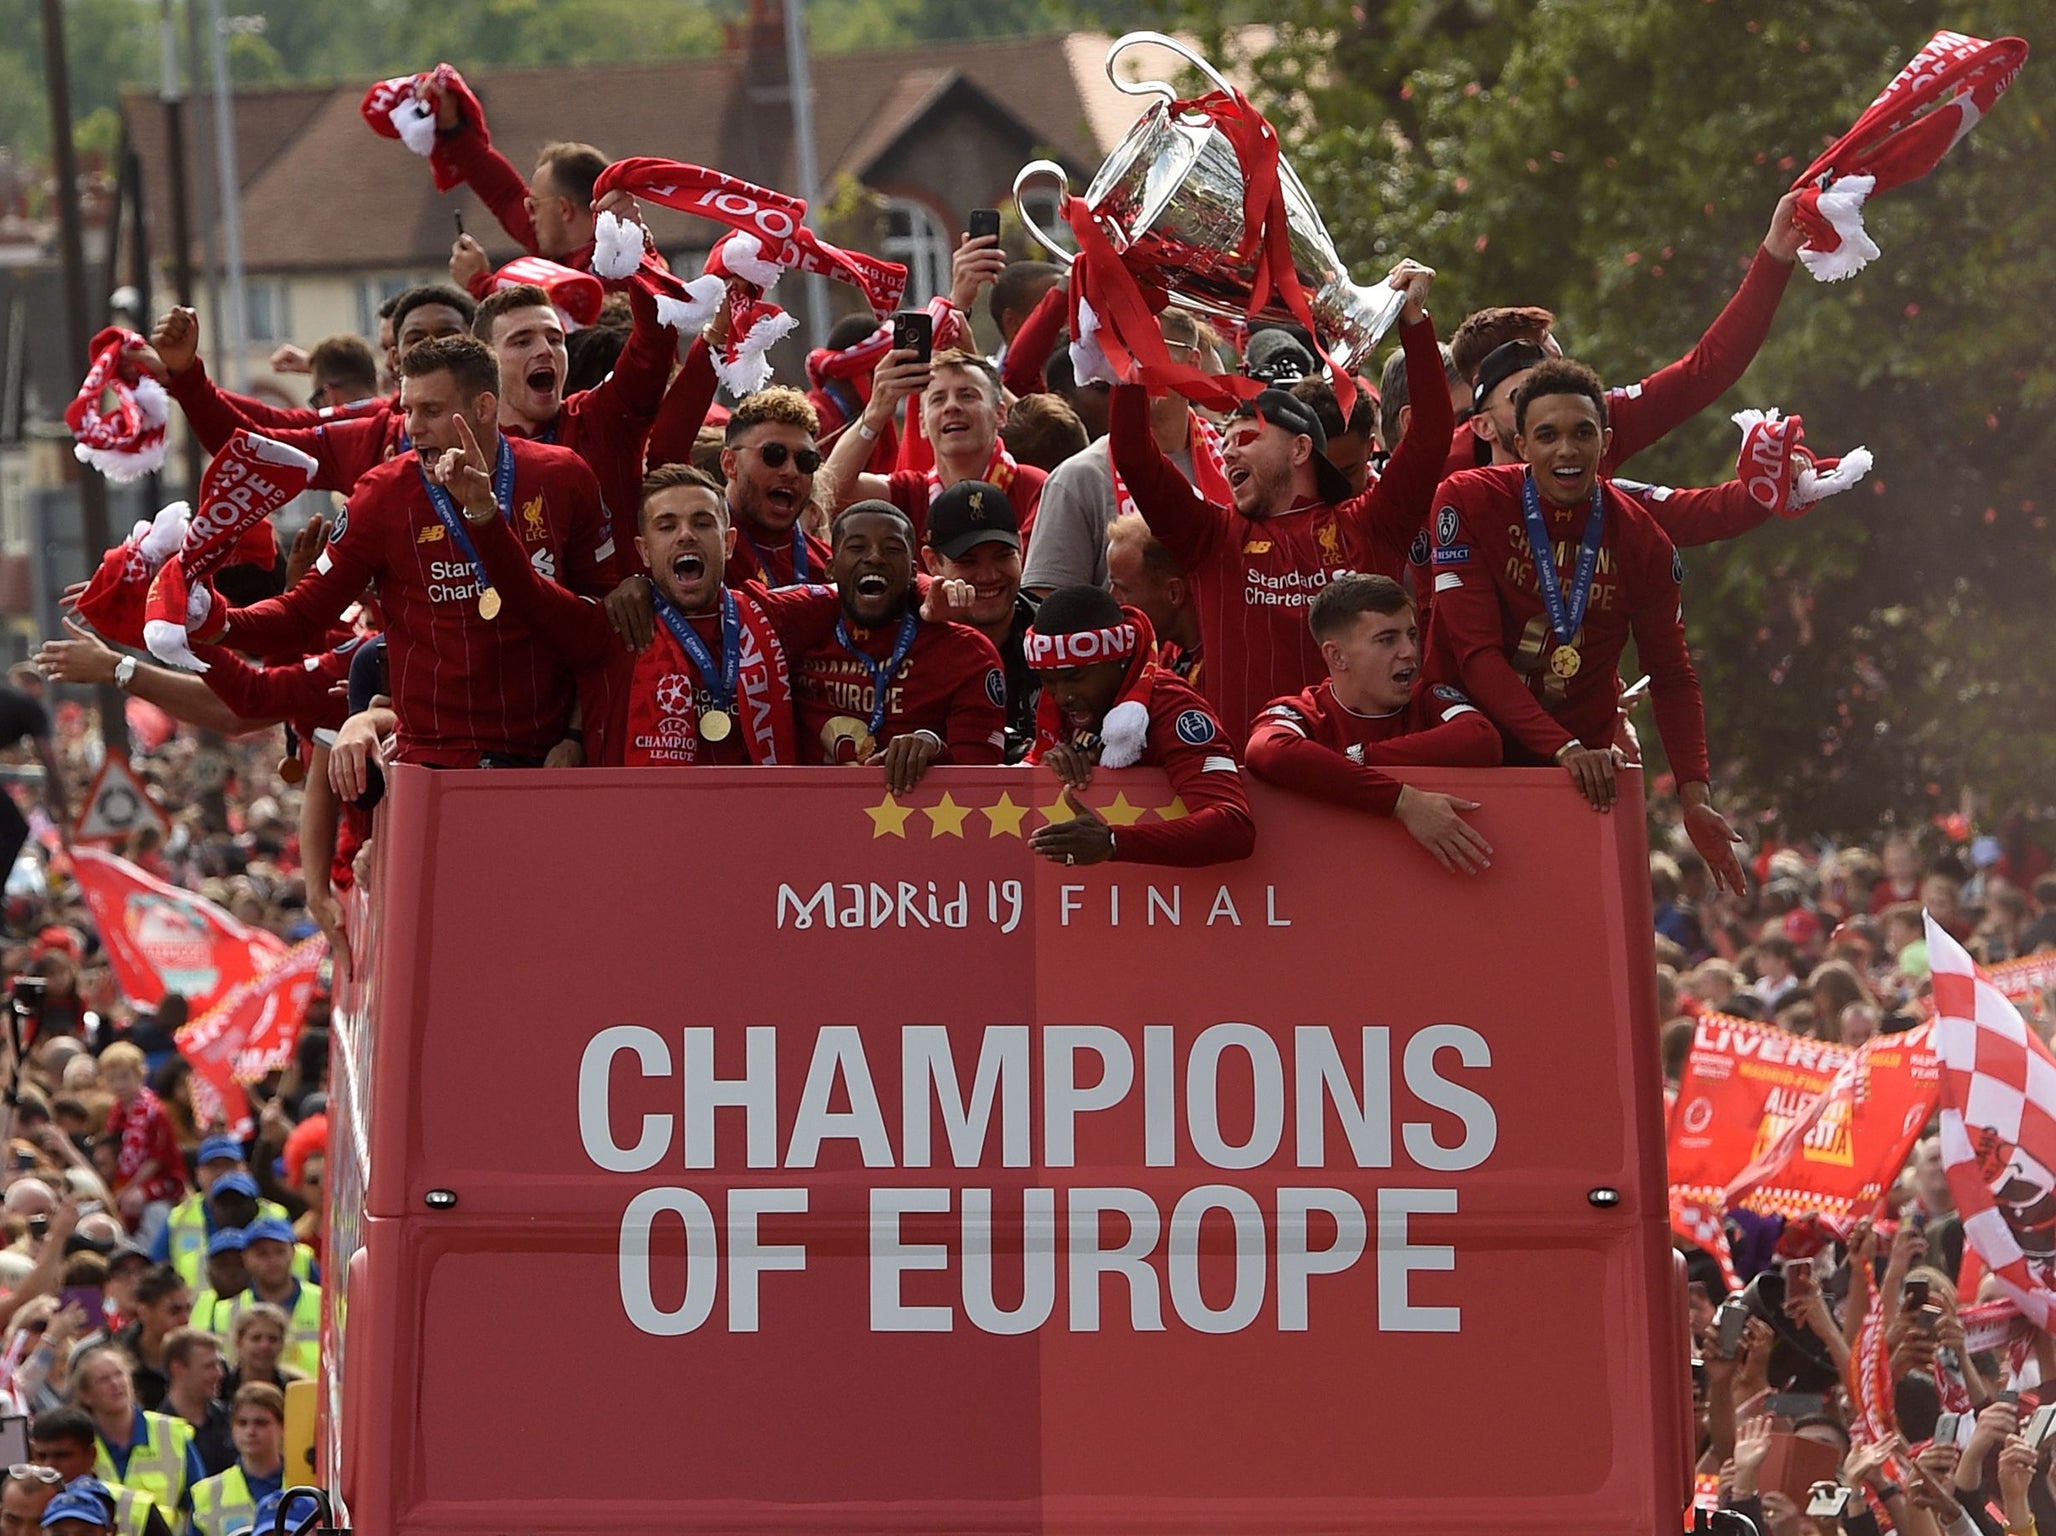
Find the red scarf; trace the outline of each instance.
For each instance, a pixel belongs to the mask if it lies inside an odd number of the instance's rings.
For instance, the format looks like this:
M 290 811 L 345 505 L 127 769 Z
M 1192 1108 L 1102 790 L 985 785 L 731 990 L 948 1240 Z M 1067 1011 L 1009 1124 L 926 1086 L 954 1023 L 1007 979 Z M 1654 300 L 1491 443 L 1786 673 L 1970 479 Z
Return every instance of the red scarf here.
M 1136 640 L 1114 704 L 1099 728 L 1106 747 L 1101 760 L 1109 768 L 1129 767 L 1138 759 L 1147 739 L 1148 707 L 1157 679 L 1164 674 L 1158 664 L 1155 636 L 1146 616 L 1140 610 L 1123 606 L 1124 621 L 1134 628 Z M 1036 735 L 1026 761 L 1038 764 L 1049 750 L 1069 738 L 1053 688 L 1042 688 L 1037 707 Z M 1137 709 L 1142 713 L 1139 722 L 1133 719 Z
M 172 1172 L 178 1148 L 157 1095 L 146 1087 L 126 1106 L 117 1105 L 113 1113 L 120 1119 L 121 1135 L 116 1174 L 116 1187 L 126 1187 L 145 1163 L 156 1159 L 160 1164 L 159 1171 L 141 1186 L 146 1202 L 173 1198 L 183 1186 Z M 167 1145 L 173 1158 L 166 1160 Z
M 188 629 L 205 619 L 212 603 L 205 583 L 261 525 L 268 532 L 268 518 L 302 492 L 319 466 L 314 458 L 290 447 L 247 431 L 238 431 L 211 461 L 201 482 L 199 513 L 191 520 L 177 558 L 166 561 L 152 582 L 146 599 L 144 634 L 152 653 L 167 663 L 196 672 L 208 670 L 187 648 Z
M 801 222 L 807 213 L 806 201 L 704 167 L 653 157 L 632 157 L 609 165 L 594 184 L 595 202 L 614 189 L 627 190 L 634 195 L 756 237 L 761 242 L 763 258 L 779 266 L 836 278 L 859 288 L 881 320 L 899 306 L 908 276 L 903 265 L 839 248 L 820 238 Z M 635 277 L 647 285 L 653 275 L 646 266 Z
M 1212 505 L 1226 507 L 1233 506 L 1233 496 L 1222 455 L 1221 439 L 1218 430 L 1195 411 L 1189 411 L 1187 444 L 1193 467 L 1192 483 L 1201 496 Z M 1117 517 L 1140 511 L 1109 451 L 1108 458 Z
M 636 662 L 628 687 L 623 763 L 628 766 L 692 765 L 700 761 L 697 698 L 702 678 L 666 624 L 658 622 L 653 643 Z M 746 594 L 735 594 L 741 626 L 741 652 L 736 701 L 731 710 L 752 764 L 761 766 L 798 763 L 796 729 L 787 660 L 774 626 Z
M 118 483 L 136 480 L 161 468 L 165 457 L 168 395 L 158 382 L 124 359 L 123 353 L 149 345 L 137 332 L 109 326 L 92 338 L 88 373 L 63 416 L 76 441 L 75 456 Z
M 1809 166 L 1792 185 L 1802 193 L 1796 219 L 1808 237 L 1800 258 L 1817 279 L 1828 282 L 1851 276 L 1879 252 L 1863 228 L 1860 209 L 1868 198 L 1923 177 L 1986 114 L 2010 85 L 2028 54 L 2028 44 L 2015 37 L 1989 42 L 1946 30 L 1936 34 L 1874 100 L 1852 128 Z
M 1019 470 L 1018 462 L 1006 449 L 1003 442 L 996 438 L 992 454 L 985 470 L 979 478 L 1004 492 L 1009 492 Z M 930 467 L 926 473 L 928 504 L 932 507 L 945 488 L 938 467 Z
M 422 90 L 430 85 L 457 99 L 466 125 L 489 147 L 491 140 L 482 106 L 459 72 L 445 61 L 430 71 L 383 80 L 370 87 L 360 105 L 360 113 L 371 128 L 381 136 L 400 141 L 429 160 L 436 189 L 445 193 L 464 183 L 464 175 L 453 157 L 445 148 L 436 129 L 434 113 L 421 98 Z

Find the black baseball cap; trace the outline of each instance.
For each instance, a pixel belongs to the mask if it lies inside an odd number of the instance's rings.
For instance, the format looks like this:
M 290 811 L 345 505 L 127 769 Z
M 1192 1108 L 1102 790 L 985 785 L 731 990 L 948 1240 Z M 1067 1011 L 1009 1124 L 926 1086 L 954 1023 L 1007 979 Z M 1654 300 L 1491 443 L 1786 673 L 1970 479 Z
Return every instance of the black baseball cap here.
M 1502 344 L 1486 356 L 1479 366 L 1475 379 L 1472 398 L 1474 412 L 1483 410 L 1486 401 L 1498 385 L 1510 376 L 1536 366 L 1547 360 L 1548 355 L 1537 341 L 1516 339 Z
M 1005 491 L 985 481 L 959 481 L 941 492 L 928 510 L 927 544 L 945 559 L 956 560 L 981 543 L 1001 543 L 1018 550 L 1022 547 L 1017 513 Z
M 1264 423 L 1279 426 L 1294 435 L 1302 435 L 1311 438 L 1317 488 L 1324 502 L 1339 505 L 1349 500 L 1355 493 L 1345 476 L 1327 457 L 1327 435 L 1312 406 L 1284 389 L 1268 388 L 1238 407 L 1236 417 L 1261 419 Z
M 1282 328 L 1267 328 L 1251 336 L 1244 350 L 1241 370 L 1245 375 L 1268 383 L 1287 384 L 1314 373 L 1317 365 L 1311 350 L 1289 331 Z

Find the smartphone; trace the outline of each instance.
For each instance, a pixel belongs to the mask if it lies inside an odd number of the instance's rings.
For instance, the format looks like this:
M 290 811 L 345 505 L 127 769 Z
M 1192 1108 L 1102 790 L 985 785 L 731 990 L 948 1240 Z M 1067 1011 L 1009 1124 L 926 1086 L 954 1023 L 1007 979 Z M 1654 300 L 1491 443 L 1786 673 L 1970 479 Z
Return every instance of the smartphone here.
M 1934 1333 L 1943 1314 L 1943 1309 L 1940 1304 L 1930 1301 L 1919 1306 L 1916 1324 L 1927 1333 Z
M 1825 1400 L 1822 1394 L 1799 1393 L 1779 1393 L 1770 1395 L 1765 1399 L 1764 1410 L 1769 1416 L 1794 1420 L 1819 1414 L 1824 1410 Z
M 31 1150 L 25 1148 L 16 1150 L 13 1156 L 13 1167 L 18 1172 L 25 1172 L 33 1168 L 36 1163 L 36 1154 Z
M 2030 1447 L 2039 1450 L 2056 1430 L 2056 1402 L 2037 1408 L 2030 1418 L 2023 1433 Z
M 1809 1499 L 1804 1512 L 1808 1517 L 1839 1517 L 1846 1511 L 1854 1490 L 1829 1482 L 1821 1482 L 1812 1485 L 1809 1491 Z
M 1902 1292 L 1902 1311 L 1912 1311 L 1921 1309 L 1929 1305 L 1929 1283 L 1923 1279 L 1913 1279 L 1905 1282 Z
M 1785 1261 L 1782 1267 L 1788 1297 L 1811 1295 L 1817 1291 L 1816 1273 L 1811 1259 L 1794 1259 Z
M 106 1318 L 103 1294 L 99 1288 L 87 1286 L 64 1287 L 59 1293 L 59 1308 L 76 1307 L 84 1314 L 88 1331 L 104 1329 Z
M 1937 1417 L 1933 1438 L 1933 1443 L 1937 1445 L 1955 1445 L 1957 1438 L 1957 1431 L 1962 1414 L 1946 1410 Z
M 456 233 L 461 238 L 466 234 L 462 209 L 453 210 L 453 215 Z
M 49 1222 L 46 1215 L 37 1214 L 30 1216 L 27 1220 L 27 1229 L 30 1236 L 37 1240 L 41 1240 L 47 1235 Z
M 904 310 L 895 312 L 892 318 L 892 346 L 894 350 L 909 350 L 916 353 L 916 360 L 925 364 L 931 360 L 933 347 L 933 318 L 926 310 Z
M 1737 1358 L 1750 1313 L 1747 1305 L 1739 1298 L 1732 1298 L 1723 1302 L 1716 1312 L 1716 1343 L 1718 1356 L 1725 1361 Z
M 1998 1392 L 1995 1396 L 1994 1401 L 2001 1404 L 2017 1407 L 2020 1397 L 2020 1392 L 2009 1389 Z
M 32 1460 L 29 1453 L 29 1439 L 30 1419 L 26 1416 L 8 1416 L 0 1419 L 0 1455 L 10 1458 L 7 1464 L 11 1467 Z
M 970 238 L 996 237 L 1000 234 L 1001 215 L 999 210 L 991 208 L 974 208 L 968 213 L 967 232 Z

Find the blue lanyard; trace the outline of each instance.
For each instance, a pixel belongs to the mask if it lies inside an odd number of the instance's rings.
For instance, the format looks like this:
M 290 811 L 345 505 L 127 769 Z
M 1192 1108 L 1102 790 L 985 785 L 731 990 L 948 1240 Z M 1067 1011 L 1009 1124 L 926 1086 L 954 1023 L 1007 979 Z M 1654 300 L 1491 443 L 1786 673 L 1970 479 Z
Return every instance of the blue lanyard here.
M 739 606 L 733 593 L 723 587 L 720 591 L 720 609 L 722 660 L 718 666 L 702 640 L 685 616 L 660 593 L 653 592 L 655 610 L 695 666 L 708 692 L 712 709 L 731 711 L 738 691 L 741 648 Z
M 796 521 L 791 531 L 790 548 L 793 579 L 790 583 L 777 583 L 761 548 L 749 532 L 743 520 L 734 516 L 731 508 L 729 520 L 755 558 L 760 577 L 767 587 L 811 584 L 811 571 L 806 542 L 800 526 Z
M 1535 565 L 1540 595 L 1557 641 L 1568 645 L 1583 624 L 1605 527 L 1603 491 L 1597 482 L 1593 489 L 1585 528 L 1572 578 L 1572 590 L 1567 604 L 1561 590 L 1551 544 L 1532 468 L 1523 480 L 1523 518 Z
M 874 703 L 868 725 L 869 733 L 876 739 L 886 720 L 890 684 L 907 656 L 915 637 L 919 621 L 917 613 L 910 609 L 903 615 L 898 636 L 889 660 L 881 664 L 857 647 L 849 636 L 845 620 L 838 619 L 835 633 L 838 643 L 870 671 L 874 689 Z
M 417 468 L 427 492 L 434 512 L 475 573 L 482 591 L 491 591 L 492 584 L 464 527 L 464 522 L 447 490 L 429 477 L 425 466 L 417 457 Z M 514 456 L 504 436 L 500 441 L 493 476 L 495 501 L 501 516 L 511 519 L 513 500 Z

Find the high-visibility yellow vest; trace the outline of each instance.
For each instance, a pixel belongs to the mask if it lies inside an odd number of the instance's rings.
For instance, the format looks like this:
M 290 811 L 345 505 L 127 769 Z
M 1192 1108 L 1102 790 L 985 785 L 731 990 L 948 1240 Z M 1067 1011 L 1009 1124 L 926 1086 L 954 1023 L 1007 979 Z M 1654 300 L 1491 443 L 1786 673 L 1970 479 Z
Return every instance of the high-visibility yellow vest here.
M 287 1339 L 280 1361 L 301 1370 L 311 1377 L 318 1376 L 321 1314 L 321 1288 L 312 1282 L 302 1281 L 298 1295 L 290 1311 Z M 252 1289 L 230 1298 L 219 1298 L 210 1293 L 201 1299 L 208 1304 L 204 1315 L 201 1305 L 195 1305 L 192 1326 L 207 1328 L 232 1344 L 236 1320 L 243 1311 L 262 1300 Z
M 177 1510 L 187 1490 L 188 1464 L 187 1453 L 195 1435 L 191 1425 L 179 1417 L 144 1411 L 145 1439 L 131 1449 L 126 1469 L 118 1476 L 104 1435 L 96 1435 L 97 1445 L 95 1475 L 107 1484 L 137 1491 L 168 1512 Z
M 208 1237 L 203 1194 L 195 1191 L 174 1207 L 168 1221 L 168 1260 L 178 1271 L 190 1289 L 197 1291 L 204 1288 Z M 298 1278 L 307 1279 L 313 1274 L 313 1250 L 304 1244 L 295 1244 L 293 1271 Z M 259 1218 L 287 1219 L 285 1209 L 274 1201 L 259 1200 Z
M 207 1478 L 194 1485 L 192 1521 L 194 1536 L 222 1536 L 253 1520 L 257 1501 L 251 1491 L 241 1466 L 237 1464 L 221 1474 Z

